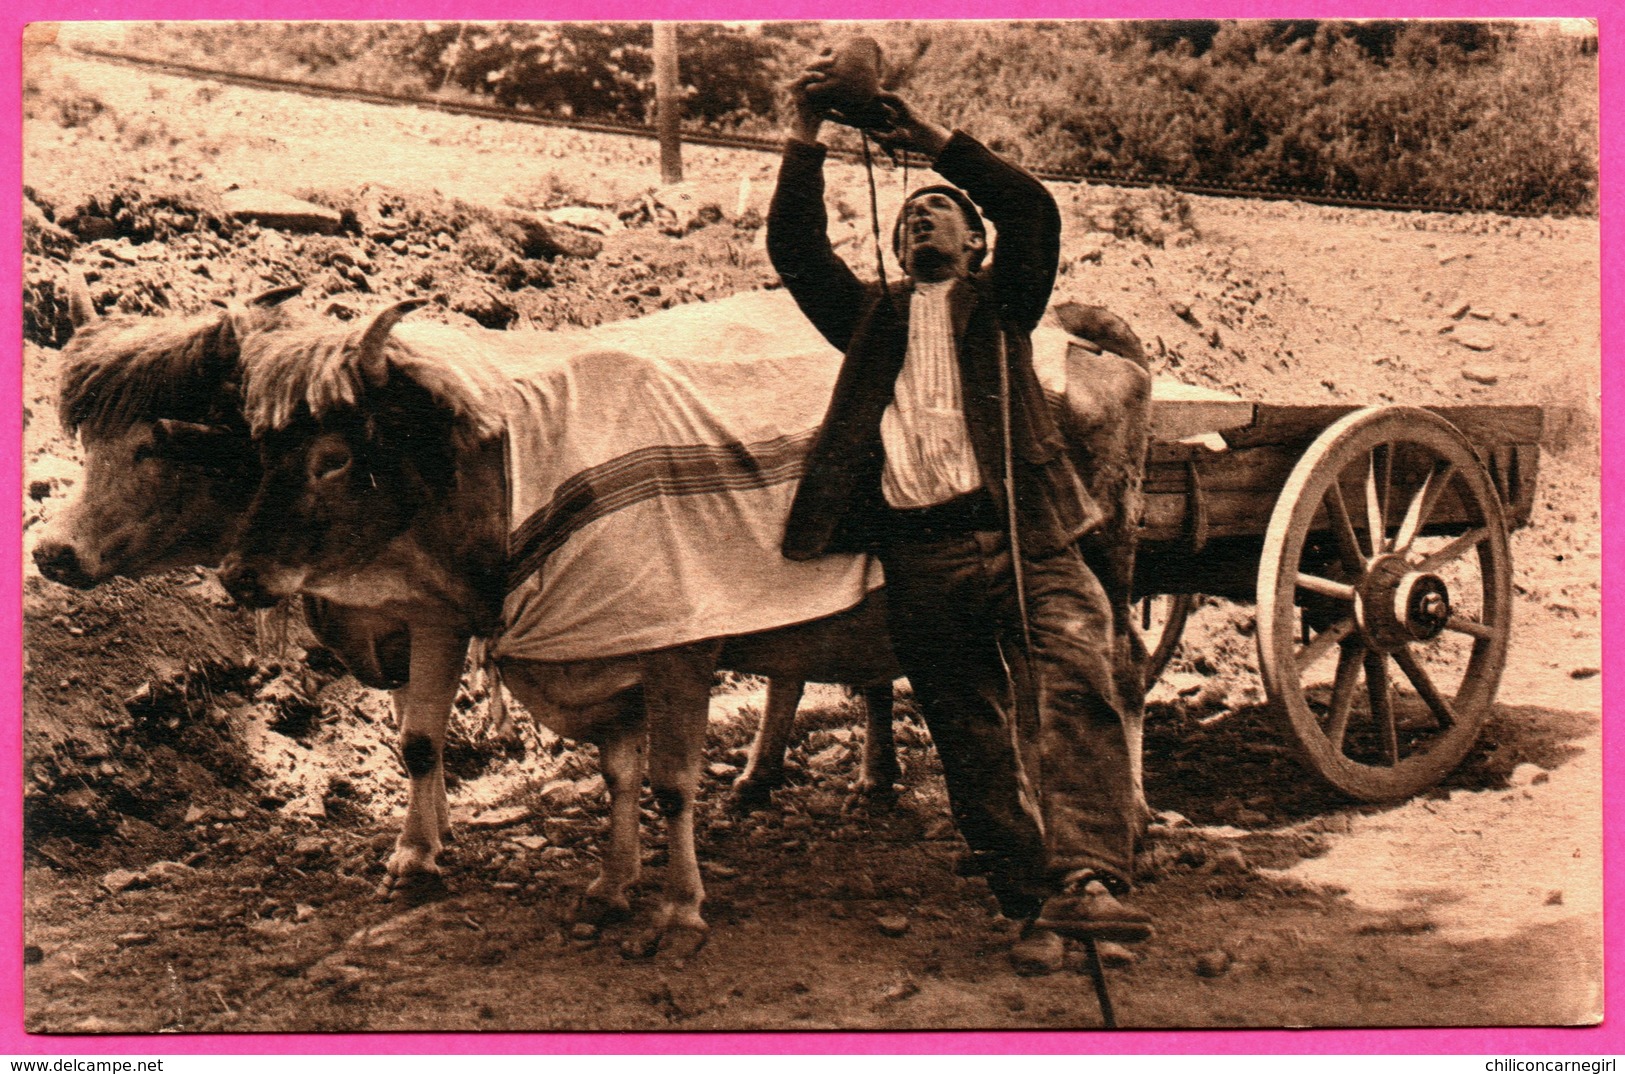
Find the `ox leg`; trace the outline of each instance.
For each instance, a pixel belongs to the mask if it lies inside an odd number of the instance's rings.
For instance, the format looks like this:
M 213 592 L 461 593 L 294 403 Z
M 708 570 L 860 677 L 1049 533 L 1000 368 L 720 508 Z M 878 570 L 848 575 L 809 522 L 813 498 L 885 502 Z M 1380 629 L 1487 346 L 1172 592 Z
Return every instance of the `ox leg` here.
M 764 712 L 750 749 L 746 768 L 733 784 L 732 801 L 736 808 L 747 811 L 768 806 L 771 792 L 784 783 L 784 760 L 788 747 L 795 715 L 804 691 L 805 683 L 799 679 L 769 678 Z
M 647 732 L 641 700 L 633 696 L 625 716 L 594 737 L 600 753 L 600 766 L 609 793 L 611 814 L 608 846 L 603 856 L 600 874 L 588 887 L 584 903 L 575 915 L 576 920 L 601 924 L 626 917 L 631 913 L 627 890 L 638 881 L 641 872 L 640 801 L 645 771 Z
M 1144 829 L 1155 816 L 1144 792 L 1143 749 L 1145 714 L 1145 671 L 1149 661 L 1149 655 L 1139 634 L 1129 626 L 1125 615 L 1125 624 L 1117 640 L 1119 648 L 1119 666 L 1118 671 L 1119 691 L 1126 709 L 1124 722 L 1132 785 L 1138 822 L 1137 829 L 1143 838 Z
M 855 788 L 860 794 L 882 798 L 891 797 L 901 776 L 901 769 L 897 760 L 893 726 L 893 688 L 890 680 L 864 688 L 863 693 L 866 710 L 866 725 L 862 761 L 862 772 Z
M 668 863 L 663 901 L 653 924 L 664 934 L 675 928 L 701 932 L 707 927 L 700 913 L 704 892 L 697 860 L 694 816 L 709 708 L 709 692 L 720 647 L 706 643 L 647 653 L 642 659 L 645 702 L 649 725 L 650 752 L 649 761 L 650 780 L 657 808 L 667 823 Z
M 449 715 L 463 667 L 468 639 L 460 634 L 437 631 L 413 631 L 410 682 L 402 691 L 400 749 L 410 782 L 406 819 L 387 867 L 386 891 L 404 891 L 421 886 L 438 887 L 441 871 L 437 859 L 442 845 L 441 834 L 446 821 L 443 752 Z
M 454 838 L 450 821 L 449 804 L 444 778 L 444 769 L 443 764 L 436 767 L 435 786 L 431 787 L 429 793 L 442 842 L 450 842 Z M 390 692 L 396 719 L 397 734 L 404 732 L 407 691 L 403 688 Z

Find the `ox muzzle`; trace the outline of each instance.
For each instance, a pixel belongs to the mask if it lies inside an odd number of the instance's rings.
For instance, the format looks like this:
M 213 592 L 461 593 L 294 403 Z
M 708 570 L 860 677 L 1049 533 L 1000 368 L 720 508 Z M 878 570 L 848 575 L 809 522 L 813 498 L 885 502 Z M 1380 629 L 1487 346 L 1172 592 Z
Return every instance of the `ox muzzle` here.
M 71 542 L 47 537 L 42 538 L 33 551 L 33 559 L 42 576 L 51 581 L 78 589 L 91 589 L 103 581 L 86 568 L 76 547 Z
M 286 596 L 291 595 L 296 587 L 288 584 L 288 572 L 277 570 L 262 570 L 234 555 L 226 559 L 219 570 L 219 581 L 231 597 L 241 605 L 248 608 L 268 608 L 277 604 Z

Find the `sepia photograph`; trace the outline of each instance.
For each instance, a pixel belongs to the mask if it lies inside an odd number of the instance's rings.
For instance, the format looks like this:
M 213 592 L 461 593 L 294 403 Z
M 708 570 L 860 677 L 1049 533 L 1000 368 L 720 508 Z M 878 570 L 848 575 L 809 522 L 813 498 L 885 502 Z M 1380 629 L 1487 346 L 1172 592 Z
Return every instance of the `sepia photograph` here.
M 1598 22 L 1559 19 L 29 22 L 21 37 L 22 1029 L 28 1035 L 928 1031 L 1597 1027 L 1604 1014 L 1600 127 Z

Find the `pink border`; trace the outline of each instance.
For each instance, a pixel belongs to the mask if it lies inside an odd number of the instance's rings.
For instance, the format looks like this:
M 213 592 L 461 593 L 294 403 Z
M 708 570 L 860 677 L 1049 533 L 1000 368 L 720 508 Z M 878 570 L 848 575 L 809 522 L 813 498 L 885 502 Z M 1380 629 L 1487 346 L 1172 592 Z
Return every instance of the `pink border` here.
M 527 1034 L 29 1037 L 22 1028 L 22 931 L 19 923 L 0 934 L 0 1053 L 119 1054 L 724 1053 L 1314 1053 L 1617 1054 L 1625 1051 L 1625 1032 L 1617 1012 L 1601 1027 L 1582 1029 L 1347 1030 L 1046 1033 L 531 1035 Z M 0 503 L 21 503 L 20 406 L 20 43 L 23 24 L 44 20 L 249 19 L 421 19 L 455 17 L 488 19 L 647 18 L 653 9 L 672 19 L 844 17 L 977 18 L 988 10 L 975 0 L 781 0 L 771 5 L 743 0 L 610 0 L 552 4 L 331 0 L 22 0 L 0 15 L 4 73 L 17 96 L 0 117 L 5 153 L 0 218 L 0 324 L 3 408 L 9 422 L 0 436 Z M 1315 0 L 1143 0 L 1009 0 L 997 9 L 1002 16 L 1062 18 L 1181 17 L 1462 17 L 1601 16 L 1604 207 L 1603 215 L 1603 401 L 1610 412 L 1620 404 L 1621 373 L 1611 362 L 1621 344 L 1625 283 L 1618 260 L 1622 223 L 1611 185 L 1620 178 L 1625 81 L 1612 36 L 1625 22 L 1604 0 L 1564 5 L 1548 0 L 1380 0 L 1338 4 Z M 20 532 L 0 525 L 0 636 L 0 712 L 14 719 L 0 754 L 0 847 L 17 848 L 21 838 L 21 601 Z M 1605 713 L 1617 712 L 1622 692 L 1616 643 L 1622 563 L 1618 518 L 1625 486 L 1625 452 L 1617 436 L 1604 437 Z M 1625 750 L 1611 725 L 1604 739 L 1606 813 L 1605 854 L 1616 863 L 1625 855 L 1625 828 L 1617 820 L 1625 805 Z M 0 918 L 22 919 L 20 853 L 0 850 Z M 1605 897 L 1605 927 L 1611 952 L 1625 923 L 1620 884 L 1611 883 Z M 1618 956 L 1608 960 L 1605 985 L 1610 999 L 1625 996 L 1625 972 Z

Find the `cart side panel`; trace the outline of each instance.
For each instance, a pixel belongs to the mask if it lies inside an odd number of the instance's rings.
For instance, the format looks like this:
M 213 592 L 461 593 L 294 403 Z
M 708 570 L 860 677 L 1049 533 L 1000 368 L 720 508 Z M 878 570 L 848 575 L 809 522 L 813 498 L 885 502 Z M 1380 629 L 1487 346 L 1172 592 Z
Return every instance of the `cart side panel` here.
M 1144 484 L 1145 512 L 1141 530 L 1141 542 L 1179 541 L 1188 544 L 1192 538 L 1262 534 L 1277 496 L 1300 455 L 1296 449 L 1275 445 L 1228 451 L 1212 451 L 1195 445 L 1154 445 Z
M 1357 408 L 1342 406 L 1284 406 L 1260 404 L 1254 424 L 1224 434 L 1230 450 L 1216 451 L 1195 443 L 1156 443 L 1152 445 L 1144 487 L 1144 511 L 1139 536 L 1144 569 L 1136 573 L 1150 592 L 1197 591 L 1218 594 L 1245 589 L 1244 576 L 1256 571 L 1256 561 L 1220 566 L 1216 560 L 1257 551 L 1278 496 L 1304 450 L 1327 426 Z M 1488 470 L 1502 498 L 1509 527 L 1527 523 L 1534 502 L 1542 421 L 1540 408 L 1517 406 L 1429 407 L 1463 432 Z M 1429 474 L 1429 456 L 1398 451 L 1384 474 L 1392 528 Z M 1426 533 L 1458 534 L 1473 518 L 1456 494 L 1443 495 L 1430 515 Z M 1367 548 L 1364 482 L 1351 474 L 1341 486 L 1356 532 Z M 1328 524 L 1324 508 L 1312 524 L 1312 532 L 1326 532 Z M 1214 584 L 1204 588 L 1191 579 L 1211 576 Z M 1201 556 L 1205 563 L 1182 566 L 1192 556 Z
M 1535 443 L 1499 444 L 1484 460 L 1502 500 L 1509 529 L 1516 529 L 1528 524 L 1532 511 L 1538 482 L 1539 446 Z
M 1180 543 L 1190 547 L 1220 537 L 1263 534 L 1278 496 L 1297 461 L 1297 452 L 1282 447 L 1266 446 L 1227 452 L 1210 452 L 1191 458 L 1158 458 L 1155 450 L 1145 483 L 1145 509 L 1140 532 L 1141 543 Z M 1418 494 L 1431 468 L 1425 454 L 1398 451 L 1382 477 L 1390 509 L 1387 526 L 1397 526 L 1405 506 Z M 1527 451 L 1511 445 L 1496 451 L 1488 460 L 1493 477 L 1499 470 L 1503 497 L 1511 487 L 1525 503 L 1532 497 L 1532 482 L 1523 475 L 1531 464 Z M 1444 533 L 1471 521 L 1454 489 L 1441 497 L 1429 518 L 1427 532 Z M 1362 475 L 1350 473 L 1341 485 L 1357 533 L 1366 535 L 1365 486 Z M 1319 531 L 1326 525 L 1324 513 L 1317 515 L 1313 528 Z
M 1225 439 L 1233 449 L 1270 444 L 1303 447 L 1337 420 L 1359 408 L 1346 405 L 1287 405 L 1262 403 L 1257 405 L 1253 422 L 1246 427 L 1226 431 Z M 1482 455 L 1495 446 L 1510 444 L 1538 445 L 1543 429 L 1543 413 L 1539 406 L 1486 405 L 1425 407 L 1459 429 Z

